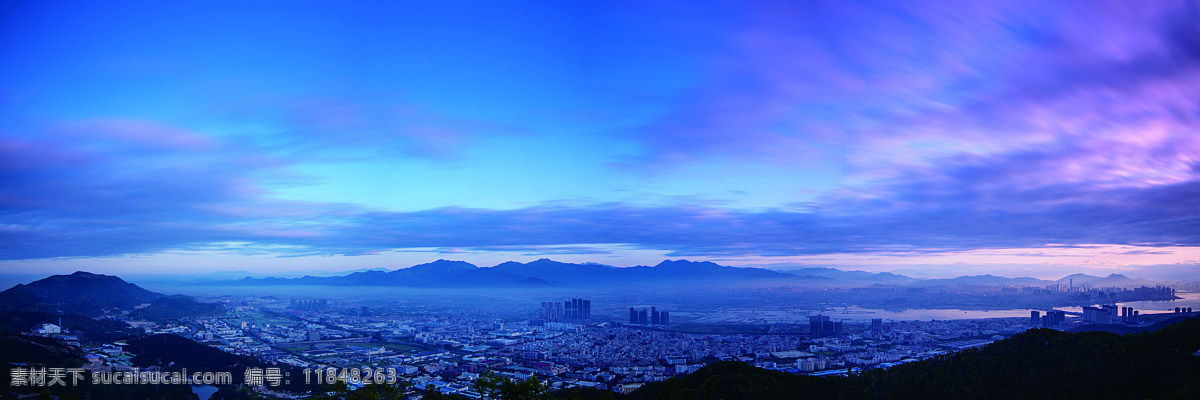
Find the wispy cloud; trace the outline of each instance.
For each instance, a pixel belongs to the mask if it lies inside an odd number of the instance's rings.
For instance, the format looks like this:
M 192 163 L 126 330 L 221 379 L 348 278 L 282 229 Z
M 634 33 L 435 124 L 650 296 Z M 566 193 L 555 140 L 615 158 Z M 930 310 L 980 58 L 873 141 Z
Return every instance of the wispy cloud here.
M 241 188 L 240 182 L 253 179 L 235 170 L 195 164 L 186 169 L 165 169 L 128 176 L 107 173 L 108 167 L 26 170 L 13 173 L 11 177 L 51 176 L 47 185 L 12 185 L 8 197 L 26 208 L 9 207 L 6 219 L 4 258 L 13 259 L 67 256 L 93 256 L 158 251 L 213 242 L 247 241 L 262 244 L 295 246 L 295 251 L 352 254 L 400 248 L 430 247 L 543 251 L 584 243 L 610 243 L 670 251 L 672 256 L 789 255 L 874 252 L 887 253 L 954 251 L 971 249 L 1058 247 L 1063 245 L 1126 244 L 1145 246 L 1200 246 L 1200 230 L 1196 230 L 1200 205 L 1186 200 L 1200 195 L 1200 182 L 1190 181 L 1168 185 L 1104 188 L 1055 185 L 1017 190 L 1004 178 L 993 184 L 971 184 L 979 179 L 947 167 L 945 174 L 928 176 L 914 174 L 882 188 L 878 197 L 829 197 L 814 213 L 779 210 L 751 211 L 681 205 L 651 208 L 609 203 L 586 206 L 538 206 L 512 210 L 448 208 L 405 213 L 370 210 L 351 205 L 273 201 Z M 93 177 L 87 185 L 63 185 L 56 181 L 75 182 L 78 175 Z M 1001 171 L 1013 158 L 997 157 Z M 249 210 L 231 213 L 224 205 Z
M 230 139 L 269 153 L 310 161 L 324 161 L 361 160 L 370 158 L 411 157 L 430 160 L 452 160 L 460 156 L 462 151 L 478 145 L 478 140 L 491 136 L 523 134 L 517 127 L 476 119 L 453 116 L 379 93 L 367 93 L 357 97 L 338 96 L 270 98 L 219 107 L 217 111 L 230 121 L 247 125 L 265 124 L 266 128 L 250 134 L 233 135 Z
M 735 25 L 724 27 L 726 51 L 714 52 L 706 79 L 683 101 L 633 133 L 646 152 L 628 163 L 654 165 L 701 161 L 717 157 L 765 160 L 774 164 L 846 162 L 851 170 L 868 178 L 887 171 L 897 163 L 938 161 L 949 153 L 988 152 L 1101 135 L 1126 140 L 1149 136 L 1145 123 L 1159 119 L 1193 122 L 1200 59 L 1193 29 L 1200 21 L 1195 7 L 1186 2 L 1131 3 L 1127 2 L 980 2 L 954 6 L 916 2 L 893 4 L 768 2 L 755 7 Z M 1172 132 L 1169 136 L 1182 137 L 1188 132 Z
M 287 201 L 273 197 L 272 188 L 307 184 L 291 167 L 301 164 L 404 158 L 436 163 L 457 160 L 491 138 L 524 135 L 526 129 L 405 101 L 398 95 L 361 92 L 352 95 L 266 98 L 210 108 L 213 119 L 127 118 L 66 119 L 34 128 L 7 122 L 0 140 L 0 260 L 105 256 L 170 251 L 241 250 L 254 255 L 370 255 L 396 249 L 431 248 L 437 251 L 515 252 L 523 254 L 610 254 L 605 244 L 662 251 L 673 257 L 772 257 L 847 254 L 911 257 L 972 251 L 1006 255 L 1058 257 L 1038 250 L 1113 245 L 1138 246 L 1119 255 L 1163 255 L 1177 246 L 1200 246 L 1200 110 L 1200 14 L 1191 2 L 981 2 L 967 4 L 923 3 L 767 2 L 740 8 L 735 18 L 680 22 L 689 29 L 714 29 L 695 85 L 629 107 L 659 111 L 633 127 L 579 140 L 546 149 L 579 147 L 577 155 L 605 154 L 623 168 L 606 176 L 588 169 L 589 179 L 635 180 L 624 172 L 688 167 L 697 164 L 768 164 L 786 194 L 812 189 L 791 186 L 791 173 L 811 167 L 845 171 L 842 185 L 796 207 L 736 208 L 686 193 L 653 193 L 676 201 L 650 206 L 606 200 L 558 202 L 556 197 L 510 209 L 444 207 L 412 212 L 387 211 L 357 204 Z M 612 141 L 635 149 L 594 149 Z M 606 108 L 596 115 L 626 115 Z
M 461 254 L 467 252 L 504 253 L 520 254 L 522 256 L 576 255 L 602 255 L 613 254 L 612 250 L 591 246 L 563 245 L 554 245 L 552 246 L 492 246 L 461 248 L 441 248 L 434 250 L 441 254 Z

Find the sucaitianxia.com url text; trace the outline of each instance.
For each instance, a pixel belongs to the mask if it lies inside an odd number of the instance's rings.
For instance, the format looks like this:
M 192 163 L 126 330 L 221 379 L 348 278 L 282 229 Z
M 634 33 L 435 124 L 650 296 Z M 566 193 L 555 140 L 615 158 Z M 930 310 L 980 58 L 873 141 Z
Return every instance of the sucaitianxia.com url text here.
M 76 386 L 81 383 L 102 384 L 108 385 L 117 384 L 131 385 L 138 384 L 191 384 L 224 385 L 233 383 L 232 372 L 196 372 L 189 374 L 185 367 L 180 371 L 143 371 L 137 368 L 125 371 L 115 371 L 109 372 L 97 371 L 89 373 L 81 368 L 23 367 L 17 367 L 10 370 L 10 386 Z

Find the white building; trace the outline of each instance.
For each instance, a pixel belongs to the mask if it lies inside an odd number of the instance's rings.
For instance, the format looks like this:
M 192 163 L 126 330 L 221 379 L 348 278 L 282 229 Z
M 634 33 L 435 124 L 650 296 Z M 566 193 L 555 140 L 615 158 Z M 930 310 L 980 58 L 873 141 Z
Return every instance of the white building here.
M 57 325 L 49 323 L 42 323 L 35 328 L 35 332 L 42 334 L 58 334 L 62 333 L 61 328 Z

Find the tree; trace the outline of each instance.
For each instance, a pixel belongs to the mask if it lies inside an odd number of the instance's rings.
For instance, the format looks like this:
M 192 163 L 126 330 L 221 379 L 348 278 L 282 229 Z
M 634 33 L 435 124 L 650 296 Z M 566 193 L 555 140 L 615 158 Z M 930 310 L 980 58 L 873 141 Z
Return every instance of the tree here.
M 522 381 L 516 382 L 504 377 L 499 376 L 490 371 L 475 381 L 475 389 L 484 399 L 507 400 L 528 400 L 553 399 L 547 395 L 549 388 L 543 384 L 534 376 Z
M 310 399 L 317 400 L 401 400 L 405 398 L 404 393 L 410 384 L 402 381 L 394 384 L 373 384 L 367 385 L 357 390 L 352 390 L 344 383 L 340 382 L 327 388 L 323 393 L 316 394 Z

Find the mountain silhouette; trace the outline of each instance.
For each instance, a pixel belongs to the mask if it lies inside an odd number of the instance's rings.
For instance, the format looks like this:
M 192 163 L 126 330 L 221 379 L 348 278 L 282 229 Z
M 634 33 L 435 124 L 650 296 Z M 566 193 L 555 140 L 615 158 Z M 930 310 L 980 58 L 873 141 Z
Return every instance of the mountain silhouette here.
M 69 275 L 55 275 L 26 284 L 19 284 L 0 293 L 0 306 L 6 309 L 63 313 L 71 313 L 88 316 L 102 315 L 106 309 L 129 309 L 141 304 L 150 302 L 164 295 L 149 291 L 115 276 L 103 275 L 78 271 Z
M 268 286 L 280 285 L 353 286 L 385 286 L 427 288 L 594 287 L 619 285 L 625 287 L 668 287 L 674 285 L 720 287 L 778 286 L 782 285 L 862 287 L 964 285 L 1013 286 L 1039 286 L 1050 285 L 1056 282 L 1028 277 L 1013 278 L 991 275 L 979 275 L 940 279 L 920 279 L 886 272 L 844 271 L 832 268 L 803 268 L 783 272 L 761 268 L 724 266 L 708 261 L 665 260 L 653 266 L 615 267 L 593 263 L 567 263 L 543 258 L 525 263 L 513 261 L 504 262 L 492 267 L 480 267 L 464 261 L 442 260 L 389 271 L 373 270 L 352 273 L 344 276 L 287 278 L 247 278 L 229 281 L 206 281 L 207 284 Z M 1087 283 L 1095 287 L 1108 286 L 1138 286 L 1152 283 L 1143 279 L 1132 279 L 1116 273 L 1104 278 L 1081 274 L 1075 274 L 1057 281 L 1061 283 L 1074 278 L 1076 286 Z

